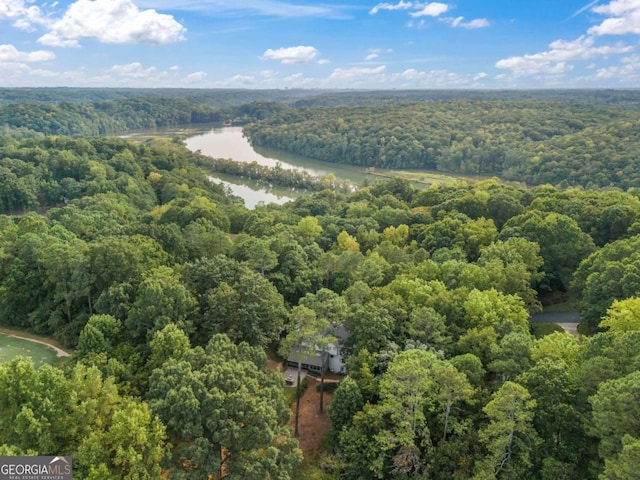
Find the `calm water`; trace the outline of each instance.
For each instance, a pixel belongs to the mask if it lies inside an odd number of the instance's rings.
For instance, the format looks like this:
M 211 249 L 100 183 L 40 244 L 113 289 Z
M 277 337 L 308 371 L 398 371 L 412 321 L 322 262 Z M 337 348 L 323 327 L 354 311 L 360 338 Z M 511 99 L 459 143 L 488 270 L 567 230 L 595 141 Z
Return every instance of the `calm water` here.
M 278 164 L 283 168 L 304 171 L 315 176 L 324 176 L 330 174 L 357 184 L 361 184 L 365 178 L 373 178 L 361 168 L 337 164 L 316 160 L 275 149 L 263 148 L 253 148 L 247 139 L 243 136 L 242 127 L 224 127 L 216 128 L 188 137 L 185 142 L 187 147 L 192 151 L 199 151 L 203 154 L 216 158 L 231 159 L 240 162 L 255 162 L 264 166 L 273 167 Z M 297 195 L 294 191 L 282 189 L 262 189 L 248 182 L 239 183 L 237 178 L 215 174 L 215 181 L 222 183 L 235 195 L 244 199 L 247 208 L 253 208 L 260 202 L 281 204 L 291 200 Z
M 324 176 L 333 173 L 336 177 L 361 184 L 367 175 L 362 168 L 321 161 L 293 154 L 279 150 L 260 147 L 256 148 L 252 147 L 247 138 L 243 136 L 242 127 L 224 127 L 222 128 L 214 128 L 204 133 L 187 138 L 186 145 L 192 151 L 200 150 L 202 154 L 218 158 L 232 159 L 241 162 L 255 162 L 263 166 L 274 167 L 279 164 L 286 169 L 294 169 L 304 171 L 315 176 Z
M 262 202 L 266 204 L 270 203 L 283 204 L 294 199 L 295 192 L 288 191 L 283 193 L 284 190 L 274 189 L 266 190 L 256 186 L 252 186 L 250 181 L 245 184 L 238 184 L 235 177 L 228 177 L 216 174 L 220 176 L 210 176 L 209 179 L 214 183 L 223 185 L 232 194 L 243 199 L 246 207 L 253 210 L 258 204 Z M 224 180 L 226 177 L 235 180 L 233 181 Z

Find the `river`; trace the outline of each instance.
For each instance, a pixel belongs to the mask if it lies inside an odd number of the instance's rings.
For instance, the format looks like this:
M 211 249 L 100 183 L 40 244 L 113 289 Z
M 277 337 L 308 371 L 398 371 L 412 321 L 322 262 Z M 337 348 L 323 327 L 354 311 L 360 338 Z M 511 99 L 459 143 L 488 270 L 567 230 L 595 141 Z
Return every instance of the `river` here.
M 221 127 L 208 130 L 188 137 L 185 142 L 186 146 L 192 151 L 216 158 L 230 159 L 241 162 L 255 162 L 264 166 L 273 167 L 279 164 L 282 168 L 300 170 L 315 176 L 323 176 L 332 174 L 341 179 L 349 180 L 354 183 L 361 184 L 366 177 L 372 178 L 361 168 L 316 160 L 278 150 L 265 148 L 254 148 L 242 132 L 242 127 Z M 222 183 L 235 195 L 244 199 L 246 207 L 252 209 L 261 202 L 268 203 L 284 203 L 293 199 L 296 195 L 295 191 L 284 189 L 267 189 L 257 188 L 249 182 L 239 183 L 237 178 L 213 174 L 212 181 Z

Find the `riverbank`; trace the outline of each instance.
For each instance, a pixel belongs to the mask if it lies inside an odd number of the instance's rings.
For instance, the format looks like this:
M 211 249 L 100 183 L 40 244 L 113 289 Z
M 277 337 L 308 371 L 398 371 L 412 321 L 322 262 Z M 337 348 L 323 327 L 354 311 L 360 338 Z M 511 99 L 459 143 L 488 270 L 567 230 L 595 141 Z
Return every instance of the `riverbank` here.
M 15 338 L 47 346 L 55 351 L 58 357 L 69 357 L 73 352 L 63 349 L 62 345 L 50 338 L 32 334 L 32 333 L 0 326 L 0 333 L 12 338 Z

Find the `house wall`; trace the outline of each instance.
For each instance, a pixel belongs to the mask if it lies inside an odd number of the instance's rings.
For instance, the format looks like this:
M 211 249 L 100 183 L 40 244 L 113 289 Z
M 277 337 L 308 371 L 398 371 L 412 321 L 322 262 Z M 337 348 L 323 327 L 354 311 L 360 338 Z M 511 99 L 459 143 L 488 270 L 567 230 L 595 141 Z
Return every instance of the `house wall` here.
M 346 374 L 346 369 L 343 358 L 338 349 L 335 345 L 331 344 L 328 349 L 329 356 L 328 367 L 331 372 L 339 374 Z

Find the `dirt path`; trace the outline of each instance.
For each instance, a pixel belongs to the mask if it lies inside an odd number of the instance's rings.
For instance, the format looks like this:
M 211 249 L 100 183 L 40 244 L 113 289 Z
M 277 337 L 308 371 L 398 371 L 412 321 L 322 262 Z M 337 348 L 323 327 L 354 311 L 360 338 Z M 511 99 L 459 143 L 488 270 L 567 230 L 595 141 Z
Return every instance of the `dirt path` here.
M 43 337 L 31 336 L 26 336 L 14 330 L 3 327 L 0 327 L 0 333 L 1 333 L 9 337 L 20 339 L 44 345 L 49 347 L 56 351 L 57 357 L 68 357 L 71 355 L 70 352 L 64 350 L 58 346 L 51 340 L 47 339 Z
M 319 381 L 308 375 L 308 387 L 304 393 L 300 400 L 299 433 L 297 439 L 306 461 L 313 461 L 321 450 L 322 443 L 326 437 L 330 424 L 327 412 L 327 408 L 331 401 L 332 395 L 325 392 L 324 397 L 324 410 L 323 414 L 319 414 L 319 404 L 320 394 L 316 391 Z M 293 434 L 295 423 L 295 402 L 292 408 L 292 418 L 290 425 Z

